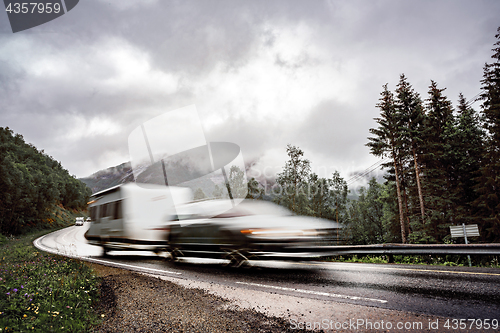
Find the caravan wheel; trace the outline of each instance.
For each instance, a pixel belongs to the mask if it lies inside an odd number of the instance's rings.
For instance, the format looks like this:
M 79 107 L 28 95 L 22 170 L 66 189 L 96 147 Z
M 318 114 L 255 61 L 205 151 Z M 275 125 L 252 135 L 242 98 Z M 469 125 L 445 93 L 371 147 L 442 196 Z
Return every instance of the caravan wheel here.
M 182 257 L 183 255 L 183 253 L 177 248 L 174 249 L 170 251 L 169 252 L 169 256 L 168 260 L 171 262 L 175 262 L 173 263 L 179 262 L 179 257 Z
M 248 252 L 244 249 L 237 250 L 229 249 L 224 249 L 224 253 L 223 258 L 229 261 L 229 262 L 223 265 L 224 266 L 234 268 L 238 268 L 243 267 L 248 265 L 249 256 Z

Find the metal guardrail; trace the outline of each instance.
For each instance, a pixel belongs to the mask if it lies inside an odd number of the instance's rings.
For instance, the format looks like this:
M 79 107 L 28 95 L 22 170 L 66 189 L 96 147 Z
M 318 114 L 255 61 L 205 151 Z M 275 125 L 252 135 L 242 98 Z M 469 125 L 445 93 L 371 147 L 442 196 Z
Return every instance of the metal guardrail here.
M 478 244 L 403 244 L 390 243 L 386 244 L 362 245 L 319 246 L 307 249 L 309 252 L 311 250 L 321 256 L 345 255 L 356 254 L 376 254 L 399 255 L 430 255 L 434 254 L 451 255 L 500 255 L 500 243 Z

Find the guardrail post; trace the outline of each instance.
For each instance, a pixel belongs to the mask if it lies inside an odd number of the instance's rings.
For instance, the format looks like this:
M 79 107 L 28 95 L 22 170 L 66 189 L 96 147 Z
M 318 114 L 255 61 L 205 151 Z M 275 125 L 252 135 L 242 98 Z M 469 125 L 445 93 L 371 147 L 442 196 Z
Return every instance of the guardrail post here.
M 388 263 L 394 263 L 394 258 L 393 254 L 388 254 Z

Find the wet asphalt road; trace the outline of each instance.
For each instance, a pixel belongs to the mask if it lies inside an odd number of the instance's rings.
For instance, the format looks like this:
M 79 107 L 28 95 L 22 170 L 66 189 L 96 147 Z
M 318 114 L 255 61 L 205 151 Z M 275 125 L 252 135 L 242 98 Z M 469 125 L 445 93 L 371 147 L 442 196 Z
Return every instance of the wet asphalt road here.
M 495 319 L 500 321 L 500 269 L 414 265 L 339 263 L 307 262 L 251 262 L 251 267 L 239 268 L 223 267 L 219 261 L 188 259 L 178 263 L 170 263 L 162 257 L 149 252 L 110 252 L 111 257 L 102 257 L 100 248 L 87 245 L 83 236 L 86 227 L 71 227 L 37 240 L 41 247 L 64 254 L 89 258 L 96 262 L 131 269 L 193 281 L 207 282 L 226 286 L 342 303 L 347 303 L 438 316 L 465 319 Z

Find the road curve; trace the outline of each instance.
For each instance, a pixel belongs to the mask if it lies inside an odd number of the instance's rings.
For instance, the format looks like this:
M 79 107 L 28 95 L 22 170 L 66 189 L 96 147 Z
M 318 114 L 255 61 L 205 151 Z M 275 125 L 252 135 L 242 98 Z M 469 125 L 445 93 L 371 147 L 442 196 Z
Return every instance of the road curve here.
M 251 262 L 251 267 L 236 269 L 225 268 L 217 261 L 194 259 L 175 264 L 166 261 L 164 257 L 148 252 L 110 252 L 111 257 L 103 257 L 101 248 L 88 244 L 83 236 L 88 227 L 87 223 L 83 226 L 69 227 L 41 237 L 34 241 L 34 245 L 41 250 L 152 275 L 190 287 L 196 287 L 232 300 L 235 305 L 252 308 L 267 314 L 281 316 L 290 320 L 291 327 L 320 328 L 326 331 L 346 331 L 375 329 L 421 331 L 500 331 L 500 270 L 496 269 L 432 266 L 307 262 L 294 263 L 280 262 Z

